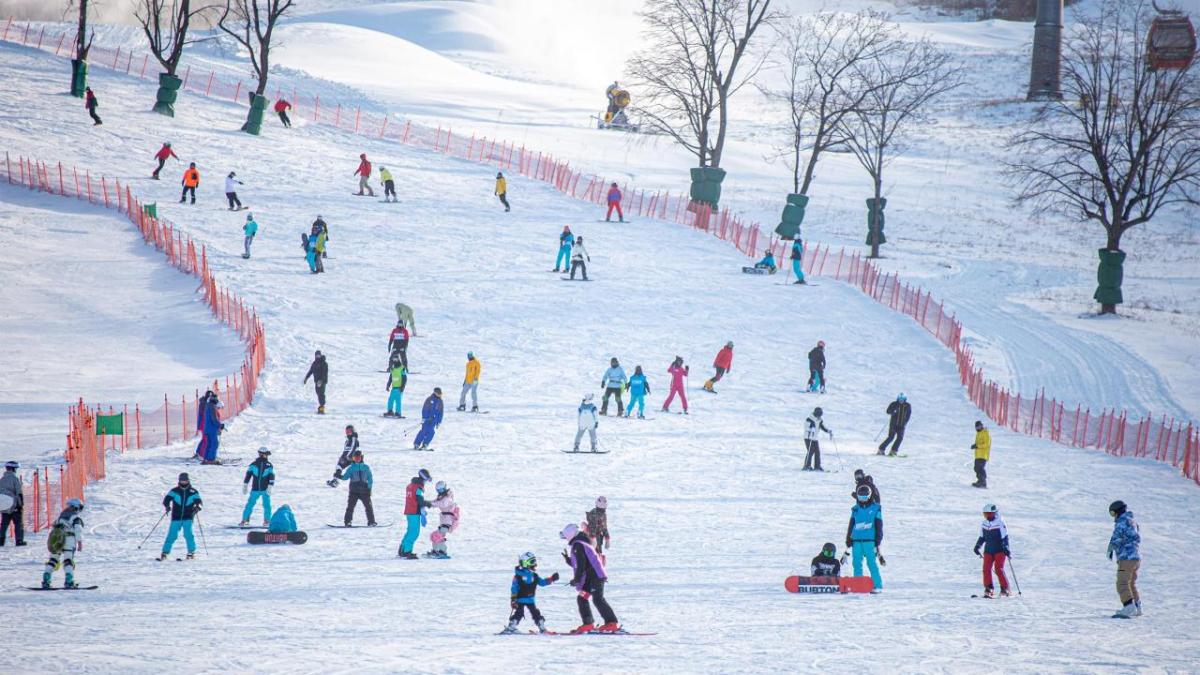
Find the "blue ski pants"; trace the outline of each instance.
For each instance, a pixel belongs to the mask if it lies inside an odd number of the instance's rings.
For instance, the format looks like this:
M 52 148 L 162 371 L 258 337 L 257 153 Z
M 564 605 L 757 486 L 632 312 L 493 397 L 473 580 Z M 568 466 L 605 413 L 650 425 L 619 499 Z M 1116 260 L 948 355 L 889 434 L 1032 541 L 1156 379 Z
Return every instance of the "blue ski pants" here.
M 802 261 L 798 259 L 792 261 L 792 268 L 797 280 L 803 281 L 805 277 L 802 268 Z
M 423 423 L 414 440 L 414 447 L 424 446 L 430 444 L 433 440 L 435 432 L 435 425 L 431 420 Z
M 255 505 L 261 497 L 262 500 L 264 517 L 263 515 L 263 521 L 270 521 L 272 513 L 270 494 L 266 491 L 250 490 L 249 497 L 242 514 L 242 521 L 248 521 Z
M 387 404 L 387 409 L 389 413 L 393 413 L 397 415 L 401 415 L 401 410 L 403 391 L 397 387 L 392 387 Z
M 401 553 L 412 553 L 415 543 L 419 537 L 421 526 L 421 514 L 405 515 L 407 526 L 406 531 L 401 543 Z
M 161 552 L 165 555 L 169 554 L 182 529 L 187 548 L 187 552 L 190 554 L 195 552 L 196 548 L 193 532 L 193 520 L 172 520 Z
M 852 544 L 852 556 L 854 576 L 862 576 L 862 562 L 865 557 L 869 569 L 872 580 L 876 589 L 883 589 L 883 584 L 877 562 L 877 554 L 875 545 L 873 541 L 854 541 Z
M 561 269 L 566 272 L 569 268 L 571 246 L 561 246 L 556 259 L 555 270 Z
M 631 392 L 630 395 L 630 400 L 627 408 L 626 409 L 627 415 L 632 415 L 635 405 L 638 409 L 638 415 L 644 415 L 645 402 L 644 401 L 645 393 L 635 394 Z

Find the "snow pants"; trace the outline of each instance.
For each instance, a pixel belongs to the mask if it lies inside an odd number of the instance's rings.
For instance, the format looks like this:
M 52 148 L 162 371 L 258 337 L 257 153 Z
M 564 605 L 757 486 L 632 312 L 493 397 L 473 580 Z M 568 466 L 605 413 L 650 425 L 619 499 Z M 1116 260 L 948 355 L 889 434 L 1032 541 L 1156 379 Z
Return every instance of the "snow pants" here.
M 620 203 L 615 201 L 609 201 L 606 216 L 606 221 L 610 220 L 612 212 L 614 209 L 617 211 L 619 219 L 623 222 L 623 214 Z
M 352 523 L 354 513 L 357 503 L 362 502 L 367 516 L 368 525 L 374 525 L 376 522 L 374 515 L 370 488 L 366 488 L 364 483 L 351 483 L 348 495 L 347 505 L 343 521 L 347 527 Z M 364 488 L 355 488 L 359 484 L 364 485 Z
M 588 279 L 587 274 L 586 265 L 583 260 L 571 260 L 570 277 L 573 280 L 575 276 L 577 268 L 581 271 L 583 281 Z
M 395 186 L 393 180 L 384 181 L 385 199 L 390 196 L 394 199 L 396 198 Z
M 290 120 L 285 110 L 278 111 L 278 115 L 282 123 L 285 127 L 290 128 L 291 124 Z
M 376 196 L 369 184 L 369 175 L 360 175 L 359 184 L 359 190 L 358 195 L 363 195 L 365 191 L 370 196 Z
M 0 517 L 0 546 L 3 546 L 11 523 L 15 531 L 15 543 L 19 545 L 24 544 L 23 507 L 18 507 L 10 513 L 3 513 Z
M 156 158 L 158 162 L 157 168 L 153 171 L 152 176 L 154 179 L 158 179 L 161 171 L 164 168 L 166 160 L 165 158 Z
M 202 433 L 201 439 L 197 446 L 195 454 L 203 461 L 212 461 L 216 460 L 219 446 L 219 433 Z
M 854 576 L 862 576 L 862 562 L 865 557 L 869 569 L 872 580 L 876 589 L 883 589 L 883 584 L 879 571 L 877 561 L 877 554 L 876 547 L 873 541 L 852 541 L 852 554 L 853 570 Z
M 242 204 L 237 196 L 236 192 L 227 192 L 226 196 L 231 210 L 235 209 L 242 209 Z
M 597 451 L 597 437 L 595 427 L 585 429 L 579 429 L 576 434 L 573 447 L 578 452 L 580 442 L 584 434 L 586 433 L 590 434 L 591 448 L 593 452 Z
M 315 391 L 318 401 L 319 406 L 324 407 L 326 400 L 325 392 L 326 386 L 326 381 L 322 380 L 314 380 Z
M 823 368 L 815 369 L 810 369 L 810 376 L 808 380 L 808 387 L 809 391 L 825 390 L 825 380 L 823 372 Z
M 452 528 L 448 525 L 440 525 L 431 535 L 431 550 L 439 553 L 446 554 L 448 549 L 447 543 L 449 534 Z
M 585 589 L 590 595 L 591 602 L 600 614 L 605 623 L 617 623 L 617 617 L 604 597 L 604 580 L 594 580 Z M 582 624 L 594 624 L 594 619 L 588 600 L 581 595 L 576 597 Z
M 193 532 L 193 520 L 189 519 L 187 520 L 172 520 L 162 549 L 162 555 L 168 555 L 182 530 L 186 545 L 188 554 L 193 554 L 196 549 L 195 540 Z
M 890 454 L 896 454 L 897 453 L 903 440 L 905 431 L 904 426 L 893 425 L 889 425 L 888 435 L 884 442 L 878 448 L 880 454 L 884 454 L 885 450 L 889 443 L 892 443 Z
M 249 235 L 244 237 L 244 253 L 246 257 L 250 256 L 251 245 L 254 239 L 254 235 Z
M 400 415 L 401 413 L 403 390 L 398 387 L 393 387 L 390 392 L 387 404 L 387 411 L 396 415 Z
M 195 202 L 195 194 L 196 186 L 184 186 L 182 190 L 181 197 L 179 201 L 180 203 L 184 203 L 190 191 L 191 203 L 194 204 Z
M 504 206 L 506 211 L 510 211 L 510 205 L 506 198 L 506 192 L 504 193 L 498 193 L 497 196 L 499 200 Z
M 472 403 L 472 408 L 478 408 L 477 397 L 477 393 L 478 381 L 471 383 L 464 383 L 461 390 L 459 406 L 464 408 L 468 391 L 471 395 Z
M 404 554 L 413 553 L 413 548 L 420 535 L 421 523 L 422 514 L 406 514 L 406 531 L 401 543 L 399 553 Z
M 974 461 L 974 469 L 977 480 L 976 484 L 980 486 L 986 487 L 986 481 L 987 477 L 986 470 L 986 466 L 987 460 L 977 458 Z
M 990 590 L 993 589 L 993 569 L 998 578 L 1001 590 L 1006 591 L 1009 586 L 1004 570 L 1004 567 L 1007 556 L 1003 551 L 996 553 L 985 553 L 983 557 L 983 583 L 985 588 Z
M 622 389 L 619 385 L 618 387 L 607 387 L 604 393 L 600 413 L 602 416 L 607 414 L 608 403 L 611 396 L 615 396 L 618 408 L 618 415 L 624 414 L 624 405 L 622 399 Z
M 627 409 L 627 416 L 632 414 L 635 407 L 637 407 L 639 417 L 644 415 L 645 405 L 645 394 L 636 394 L 630 393 L 630 400 Z
M 435 429 L 436 425 L 431 421 L 424 421 L 414 440 L 414 448 L 428 445 L 433 441 L 435 434 Z
M 87 109 L 90 116 L 93 119 L 94 125 L 101 125 L 102 121 L 99 117 L 94 106 L 92 107 L 88 107 Z
M 1116 588 L 1123 605 L 1133 602 L 1140 602 L 1140 597 L 1136 585 L 1137 578 L 1141 560 L 1120 560 L 1117 565 Z
M 675 397 L 678 394 L 682 403 L 683 411 L 687 412 L 688 406 L 684 388 L 682 384 L 677 385 L 672 382 L 668 397 L 664 402 L 662 408 L 663 411 L 669 411 L 669 408 Z
M 796 277 L 798 281 L 803 281 L 805 277 L 802 268 L 802 262 L 799 258 L 792 261 L 792 266 L 793 272 Z
M 528 609 L 531 616 L 535 623 L 539 623 L 544 620 L 543 616 L 535 604 L 531 603 L 522 603 L 518 601 L 509 618 L 510 623 L 518 623 L 524 618 L 525 610 Z
M 56 554 L 51 554 L 45 565 L 44 570 L 45 574 L 51 574 L 58 569 L 61 564 L 68 578 L 73 577 L 74 569 L 74 556 L 76 551 L 77 545 L 76 537 L 69 533 L 65 539 L 62 551 Z
M 272 513 L 270 494 L 266 491 L 254 490 L 250 491 L 248 500 L 242 514 L 242 521 L 249 521 L 254 507 L 261 497 L 263 507 L 263 518 L 264 522 L 270 521 Z
M 820 452 L 819 441 L 815 439 L 805 439 L 804 441 L 807 452 L 805 457 L 804 470 L 822 470 Z
M 570 257 L 571 247 L 567 245 L 560 247 L 556 259 L 554 271 L 559 271 L 560 267 L 564 272 L 570 269 Z
M 715 370 L 715 374 L 711 381 L 713 383 L 719 382 L 727 371 L 725 368 L 718 366 L 714 366 Z

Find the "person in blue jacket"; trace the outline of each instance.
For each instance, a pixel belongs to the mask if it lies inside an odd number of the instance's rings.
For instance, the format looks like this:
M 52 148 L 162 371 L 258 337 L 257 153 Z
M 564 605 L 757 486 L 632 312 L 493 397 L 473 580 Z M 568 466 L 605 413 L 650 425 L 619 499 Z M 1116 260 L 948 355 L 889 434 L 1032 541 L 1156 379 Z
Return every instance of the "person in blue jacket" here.
M 265 446 L 259 448 L 256 460 L 248 466 L 243 482 L 243 494 L 249 493 L 249 497 L 243 511 L 240 526 L 247 526 L 255 504 L 261 499 L 263 504 L 263 526 L 270 525 L 272 513 L 270 493 L 275 481 L 275 474 L 273 466 L 269 460 L 270 452 Z
M 442 397 L 442 392 L 440 388 L 435 388 L 433 392 L 425 401 L 422 408 L 422 425 L 414 440 L 414 449 L 421 450 L 427 450 L 435 435 L 435 429 L 442 423 L 444 408 Z
M 371 499 L 373 485 L 373 476 L 369 466 L 365 464 L 361 450 L 354 450 L 351 454 L 352 464 L 342 472 L 342 480 L 348 483 L 348 499 L 343 521 L 346 528 L 351 526 L 355 509 L 357 503 L 361 502 L 365 509 L 369 527 L 377 526 Z
M 552 271 L 557 272 L 561 271 L 565 272 L 569 271 L 571 250 L 575 239 L 573 234 L 568 226 L 564 226 L 563 232 L 560 235 L 560 245 L 556 259 L 556 266 Z
M 219 436 L 224 427 L 219 418 L 219 410 L 224 407 L 215 394 L 209 396 L 202 410 L 201 439 L 197 446 L 195 454 L 201 459 L 204 464 L 216 464 L 219 445 Z
M 510 591 L 510 606 L 512 610 L 508 624 L 502 633 L 511 634 L 517 632 L 517 626 L 524 617 L 527 608 L 540 632 L 546 633 L 544 617 L 536 606 L 536 592 L 539 587 L 547 586 L 559 579 L 559 573 L 553 573 L 550 577 L 544 578 L 537 574 L 537 558 L 532 552 L 525 552 L 519 559 L 518 564 L 515 568 Z
M 182 530 L 187 548 L 187 558 L 193 560 L 196 548 L 193 530 L 193 520 L 202 509 L 203 502 L 199 493 L 191 484 L 187 472 L 179 474 L 177 486 L 170 490 L 163 499 L 164 511 L 171 514 L 170 526 L 158 560 L 165 560 L 170 553 L 175 542 Z
M 1139 593 L 1136 584 L 1140 562 L 1140 533 L 1133 514 L 1122 500 L 1117 500 L 1110 505 L 1109 513 L 1114 520 L 1114 527 L 1108 547 L 1108 559 L 1117 561 L 1116 588 L 1123 606 L 1113 618 L 1129 618 L 1142 615 Z
M 644 398 L 650 391 L 647 378 L 643 373 L 643 368 L 639 365 L 635 367 L 634 375 L 630 377 L 626 386 L 630 396 L 630 400 L 624 416 L 629 417 L 633 412 L 635 405 L 638 409 L 637 419 L 645 419 L 644 414 L 645 403 Z
M 790 254 L 790 258 L 792 262 L 792 269 L 797 279 L 793 284 L 806 284 L 805 278 L 802 267 L 803 243 L 798 237 L 793 242 Z
M 627 381 L 626 373 L 620 365 L 618 359 L 614 357 L 610 361 L 610 366 L 603 375 L 601 385 L 604 389 L 602 404 L 600 410 L 600 415 L 606 415 L 610 396 L 615 396 L 618 408 L 618 416 L 624 416 L 624 404 L 622 400 L 622 393 Z
M 876 558 L 882 563 L 883 558 L 879 550 L 883 535 L 883 526 L 881 506 L 873 502 L 870 487 L 863 485 L 856 490 L 856 503 L 852 508 L 846 536 L 846 546 L 852 554 L 854 576 L 862 576 L 862 561 L 866 560 L 874 586 L 872 593 L 879 593 L 883 586 Z
M 760 269 L 765 269 L 769 271 L 769 273 L 774 274 L 777 270 L 777 265 L 773 253 L 769 250 L 767 250 L 763 259 L 754 265 L 755 268 Z

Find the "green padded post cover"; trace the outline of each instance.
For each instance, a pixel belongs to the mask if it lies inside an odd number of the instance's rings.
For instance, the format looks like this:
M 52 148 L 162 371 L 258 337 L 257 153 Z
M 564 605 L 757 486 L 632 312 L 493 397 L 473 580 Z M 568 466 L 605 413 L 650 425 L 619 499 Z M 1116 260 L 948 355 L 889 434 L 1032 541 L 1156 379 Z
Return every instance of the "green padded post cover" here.
M 87 62 L 76 59 L 71 59 L 72 69 L 71 95 L 80 98 L 84 98 L 87 85 L 87 75 L 88 69 Z
M 177 101 L 178 93 L 183 83 L 182 79 L 166 73 L 159 73 L 159 87 L 157 91 L 156 100 L 153 111 L 164 115 L 173 117 L 175 112 L 173 105 Z
M 885 217 L 884 210 L 887 204 L 887 198 L 879 198 L 877 207 L 875 198 L 865 200 L 868 207 L 867 225 L 868 223 L 868 234 L 866 240 L 866 245 L 874 245 L 876 242 L 881 245 L 887 242 L 884 232 Z
M 259 135 L 261 131 L 265 109 L 268 103 L 268 98 L 252 93 L 250 107 L 246 121 L 241 130 L 254 135 Z
M 692 181 L 690 191 L 690 196 L 693 201 L 709 204 L 716 210 L 721 194 L 721 184 L 726 175 L 725 170 L 718 167 L 699 167 L 690 169 Z
M 787 204 L 783 211 L 780 224 L 775 228 L 775 232 L 784 240 L 793 240 L 798 236 L 804 217 L 807 204 L 809 198 L 805 195 L 792 193 L 787 196 Z
M 1123 299 L 1121 287 L 1123 279 L 1123 263 L 1126 256 L 1125 252 L 1118 250 L 1099 249 L 1099 263 L 1097 271 L 1098 287 L 1094 294 L 1094 299 L 1103 305 L 1115 305 L 1123 303 Z

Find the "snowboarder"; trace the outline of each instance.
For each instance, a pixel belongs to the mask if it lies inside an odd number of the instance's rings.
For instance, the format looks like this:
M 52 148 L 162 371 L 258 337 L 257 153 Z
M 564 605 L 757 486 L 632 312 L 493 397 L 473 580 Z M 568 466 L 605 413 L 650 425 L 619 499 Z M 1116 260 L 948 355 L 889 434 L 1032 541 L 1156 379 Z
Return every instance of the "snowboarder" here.
M 414 314 L 412 308 L 406 304 L 398 302 L 395 306 L 398 319 L 410 332 L 411 336 L 416 337 Z
M 754 265 L 754 268 L 767 270 L 771 275 L 777 272 L 778 267 L 774 256 L 772 250 L 766 250 L 762 259 Z
M 408 369 L 407 356 L 407 348 L 410 338 L 409 332 L 405 325 L 403 320 L 398 320 L 396 325 L 389 334 L 388 347 L 392 359 L 398 358 L 405 368 Z
M 244 251 L 243 258 L 250 258 L 251 254 L 251 246 L 258 229 L 258 225 L 254 219 L 252 214 L 247 214 L 245 226 L 243 226 L 244 236 Z
M 577 602 L 582 624 L 571 632 L 576 633 L 586 633 L 594 631 L 607 632 L 615 632 L 621 630 L 616 616 L 604 597 L 604 588 L 607 578 L 603 563 L 590 541 L 586 532 L 580 531 L 579 526 L 573 523 L 567 525 L 560 533 L 560 537 L 568 542 L 569 552 L 563 554 L 574 572 L 571 584 L 577 592 Z M 589 600 L 594 604 L 605 622 L 598 628 L 595 626 Z
M 1113 618 L 1129 618 L 1142 615 L 1139 592 L 1136 585 L 1140 561 L 1140 533 L 1133 514 L 1122 500 L 1117 500 L 1110 505 L 1109 514 L 1114 520 L 1114 527 L 1108 547 L 1107 555 L 1110 560 L 1116 559 L 1117 564 L 1116 587 L 1123 606 Z
M 689 366 L 684 365 L 683 357 L 677 355 L 667 371 L 671 376 L 671 381 L 669 394 L 662 406 L 662 412 L 670 412 L 669 408 L 676 395 L 678 394 L 682 403 L 683 414 L 688 414 L 688 405 L 685 392 L 685 379 L 688 375 L 690 371 Z
M 807 451 L 804 466 L 802 470 L 807 471 L 813 470 L 822 471 L 820 458 L 819 431 L 825 431 L 832 440 L 833 431 L 825 426 L 823 418 L 823 411 L 821 407 L 816 407 L 810 416 L 808 416 L 805 423 L 804 442 Z
M 184 173 L 181 183 L 183 187 L 179 203 L 184 203 L 190 191 L 191 203 L 194 206 L 196 198 L 195 192 L 200 182 L 200 175 L 193 161 Z
M 824 369 L 826 365 L 825 353 L 824 352 L 825 344 L 822 339 L 808 354 L 810 376 L 808 382 L 808 391 L 815 392 L 825 393 L 826 389 L 826 382 L 824 373 Z
M 444 408 L 441 389 L 435 387 L 432 394 L 425 400 L 422 409 L 422 425 L 414 440 L 414 449 L 423 450 L 429 450 L 429 444 L 433 441 L 436 428 L 442 423 Z
M 178 157 L 174 152 L 170 142 L 164 142 L 160 150 L 155 153 L 154 157 L 158 162 L 158 166 L 152 173 L 152 178 L 158 181 L 160 172 L 164 167 L 165 163 L 168 158 L 173 158 L 179 161 Z
M 191 484 L 187 473 L 179 473 L 177 485 L 166 494 L 162 502 L 165 512 L 170 512 L 171 516 L 169 529 L 158 560 L 166 560 L 181 531 L 185 540 L 187 551 L 187 559 L 193 559 L 196 549 L 193 527 L 193 521 L 202 509 L 203 504 L 200 494 Z
M 384 201 L 399 202 L 395 190 L 395 183 L 391 172 L 386 169 L 386 167 L 380 166 L 380 181 L 385 191 L 385 197 Z
M 977 480 L 971 486 L 979 488 L 987 488 L 987 482 L 986 465 L 990 458 L 990 450 L 991 444 L 990 433 L 978 419 L 975 423 L 975 442 L 971 447 L 974 451 L 974 469 Z
M 312 225 L 310 236 L 316 236 L 318 241 L 318 251 L 321 258 L 327 258 L 327 243 L 330 239 L 328 226 L 326 222 L 320 214 L 318 214 Z M 323 266 L 320 271 L 323 271 Z
M 359 177 L 359 191 L 355 194 L 358 196 L 363 196 L 365 191 L 370 196 L 376 196 L 369 184 L 369 180 L 372 173 L 372 166 L 365 153 L 360 155 L 360 163 L 354 174 Z
M 579 236 L 574 239 L 571 251 L 571 262 L 570 279 L 574 280 L 577 268 L 581 271 L 583 280 L 588 281 L 586 262 L 590 262 L 590 256 L 584 245 L 583 236 Z
M 258 456 L 248 467 L 243 479 L 243 492 L 244 496 L 249 490 L 249 497 L 243 511 L 240 526 L 247 526 L 255 504 L 261 499 L 263 506 L 263 526 L 269 525 L 272 513 L 271 504 L 271 490 L 275 482 L 275 474 L 273 466 L 269 460 L 270 452 L 268 448 L 264 446 L 258 449 Z
M 612 211 L 615 209 L 618 212 L 619 222 L 624 222 L 623 217 L 623 212 L 621 207 L 622 193 L 616 182 L 612 182 L 606 196 L 607 204 L 607 211 L 605 221 L 610 223 Z
M 82 539 L 84 523 L 79 515 L 85 507 L 77 497 L 67 500 L 66 507 L 55 521 L 47 542 L 47 546 L 50 556 L 45 565 L 41 586 L 44 590 L 51 588 L 52 575 L 61 565 L 65 572 L 64 588 L 78 588 L 74 579 L 75 565 L 75 552 L 83 550 Z
M 439 523 L 437 529 L 431 533 L 431 541 L 432 547 L 428 557 L 448 559 L 447 542 L 449 534 L 458 528 L 460 517 L 460 511 L 454 500 L 453 492 L 444 481 L 438 481 L 435 486 L 436 498 L 429 504 L 439 510 Z
M 1010 555 L 1007 529 L 994 504 L 989 503 L 984 506 L 983 511 L 984 520 L 981 526 L 981 533 L 974 547 L 975 554 L 983 559 L 983 581 L 985 598 L 994 598 L 993 569 L 999 580 L 1000 588 L 1000 595 L 1006 597 L 1010 596 L 1009 585 L 1004 571 L 1005 561 Z
M 328 365 L 325 357 L 320 350 L 316 350 L 313 361 L 303 381 L 305 385 L 311 376 L 314 381 L 315 390 L 318 401 L 318 405 L 317 414 L 325 414 L 325 391 L 328 378 Z
M 731 370 L 734 343 L 730 340 L 718 353 L 714 360 L 713 364 L 715 371 L 715 375 L 704 383 L 704 389 L 715 394 L 714 384 L 720 381 L 724 375 Z
M 466 396 L 469 391 L 472 399 L 472 412 L 479 412 L 477 397 L 477 389 L 481 373 L 481 362 L 474 356 L 473 352 L 468 352 L 463 385 L 457 410 L 462 411 L 466 411 Z
M 581 439 L 586 432 L 590 437 L 592 452 L 598 452 L 596 431 L 598 427 L 598 419 L 597 410 L 593 402 L 593 394 L 589 393 L 583 397 L 577 411 L 577 432 L 574 439 L 573 450 L 578 453 Z
M 229 211 L 240 210 L 244 207 L 236 193 L 236 185 L 245 185 L 242 181 L 236 179 L 236 173 L 232 170 L 225 179 L 224 186 L 225 193 L 229 204 Z
M 855 497 L 860 486 L 867 486 L 871 491 L 871 496 L 870 503 L 881 504 L 880 492 L 874 482 L 872 476 L 868 475 L 861 469 L 856 469 L 854 473 L 855 485 L 855 489 L 849 496 Z
M 603 556 L 605 545 L 611 546 L 611 537 L 608 530 L 606 509 L 608 503 L 606 497 L 600 495 L 596 500 L 594 508 L 586 513 L 587 532 L 593 540 L 597 552 Z
M 896 399 L 887 406 L 886 412 L 889 416 L 888 434 L 885 440 L 878 448 L 878 455 L 884 455 L 887 444 L 892 443 L 889 455 L 896 456 L 904 437 L 905 429 L 911 415 L 911 406 L 908 402 L 904 393 L 899 393 Z
M 836 555 L 836 546 L 831 542 L 827 542 L 823 546 L 820 554 L 813 558 L 810 565 L 810 570 L 811 576 L 818 577 L 831 577 L 836 578 L 840 577 L 841 568 L 841 564 Z
M 505 212 L 509 212 L 511 209 L 506 197 L 506 180 L 502 172 L 497 172 L 494 193 L 505 208 Z
M 624 413 L 624 405 L 622 399 L 622 393 L 627 381 L 627 377 L 617 358 L 610 359 L 610 366 L 603 375 L 601 385 L 604 389 L 600 415 L 607 415 L 607 409 L 610 396 L 615 396 L 618 408 L 617 414 L 621 417 Z
M 635 367 L 634 374 L 626 384 L 626 388 L 630 396 L 630 400 L 626 410 L 625 417 L 629 417 L 632 413 L 636 406 L 638 410 L 637 419 L 645 419 L 644 415 L 645 405 L 645 396 L 650 393 L 650 388 L 646 377 L 643 372 L 642 367 L 639 365 Z
M 560 271 L 565 272 L 569 271 L 570 263 L 571 253 L 575 238 L 569 226 L 564 226 L 563 232 L 560 235 L 560 244 L 556 259 L 555 268 L 551 271 L 558 272 Z
M 213 464 L 218 463 L 218 454 L 220 433 L 224 430 L 225 425 L 220 421 L 219 410 L 223 408 L 223 404 L 218 398 L 216 394 L 211 394 L 207 398 L 202 411 L 203 418 L 201 432 L 201 439 L 198 444 L 194 455 L 199 458 L 203 464 Z
M 23 514 L 24 497 L 22 481 L 16 472 L 19 467 L 19 463 L 15 461 L 7 461 L 5 465 L 4 472 L 0 479 L 0 495 L 8 497 L 11 503 L 0 515 L 0 546 L 4 545 L 10 525 L 14 528 L 15 546 L 25 546 Z
M 544 617 L 536 606 L 536 592 L 538 587 L 548 585 L 558 580 L 560 575 L 556 572 L 546 579 L 537 574 L 537 558 L 531 551 L 521 555 L 515 568 L 510 591 L 510 606 L 512 610 L 507 627 L 502 631 L 503 635 L 516 633 L 518 624 L 522 620 L 527 609 L 541 633 L 546 633 Z
M 852 551 L 854 576 L 862 576 L 862 561 L 866 560 L 874 586 L 872 593 L 880 593 L 883 585 L 879 571 L 877 561 L 882 562 L 883 558 L 879 549 L 883 534 L 883 526 L 881 505 L 871 502 L 871 490 L 866 486 L 860 486 L 856 492 L 856 503 L 853 507 L 846 534 L 846 547 Z
M 427 470 L 422 468 L 411 480 L 406 490 L 404 513 L 406 521 L 406 531 L 399 548 L 398 556 L 407 559 L 418 559 L 413 550 L 420 533 L 420 529 L 426 520 L 425 511 L 431 504 L 424 499 L 424 484 L 431 479 L 431 475 Z
M 387 387 L 390 392 L 387 403 L 387 409 L 383 416 L 402 418 L 402 397 L 407 381 L 407 369 L 399 358 L 393 357 L 390 363 Z
M 102 121 L 99 117 L 96 111 L 98 107 L 98 99 L 91 88 L 87 87 L 85 90 L 85 107 L 93 121 L 93 126 L 97 126 L 102 125 Z
M 345 526 L 351 526 L 356 506 L 359 502 L 363 503 L 369 527 L 375 527 L 376 523 L 371 497 L 373 486 L 373 477 L 370 467 L 365 464 L 362 451 L 356 449 L 351 452 L 351 465 L 342 472 L 342 479 L 348 483 L 348 498 L 343 520 Z
M 352 463 L 351 456 L 354 451 L 358 450 L 359 446 L 358 434 L 352 425 L 347 425 L 345 429 L 345 439 L 344 448 L 339 458 L 332 478 L 326 483 L 331 487 L 337 487 L 338 481 L 343 478 L 343 470 L 347 468 Z
M 803 245 L 798 236 L 793 242 L 791 249 L 790 256 L 792 263 L 792 270 L 796 277 L 794 284 L 806 284 L 805 277 L 802 267 Z
M 291 123 L 287 112 L 292 106 L 287 100 L 280 98 L 274 105 L 274 109 L 285 128 L 291 128 Z

